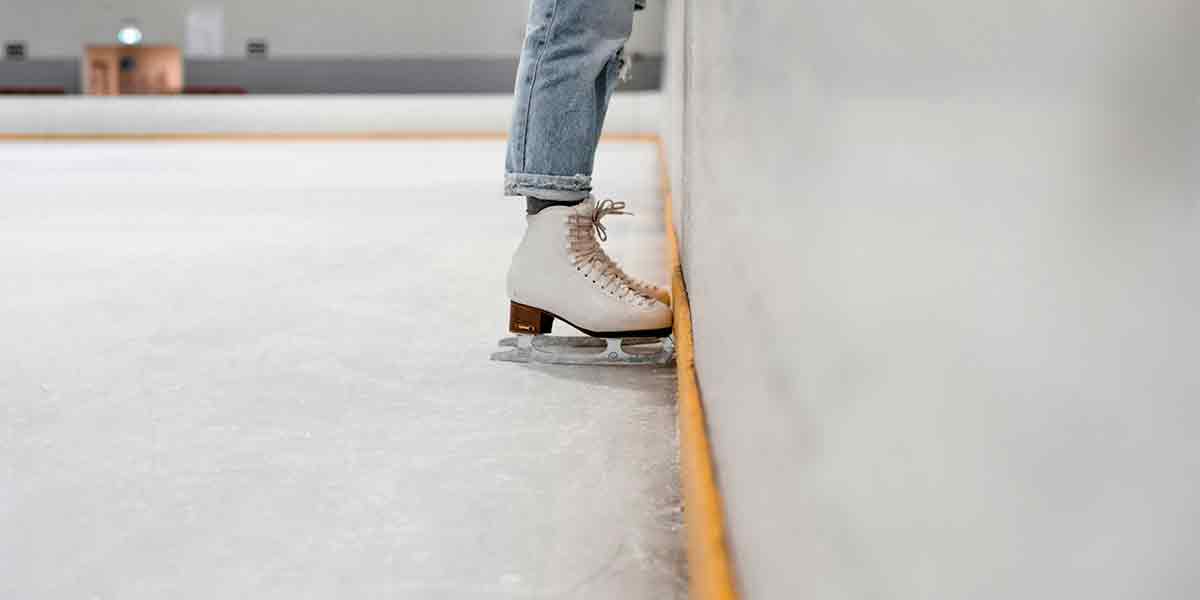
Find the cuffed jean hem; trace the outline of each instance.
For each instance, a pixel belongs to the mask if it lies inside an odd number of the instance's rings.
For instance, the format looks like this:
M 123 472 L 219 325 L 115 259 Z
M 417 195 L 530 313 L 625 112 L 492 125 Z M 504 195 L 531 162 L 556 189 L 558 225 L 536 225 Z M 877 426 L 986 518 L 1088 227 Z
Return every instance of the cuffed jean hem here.
M 591 177 L 586 175 L 562 176 L 521 173 L 508 173 L 505 177 L 505 196 L 531 196 L 543 200 L 566 201 L 582 200 L 590 196 L 591 188 Z

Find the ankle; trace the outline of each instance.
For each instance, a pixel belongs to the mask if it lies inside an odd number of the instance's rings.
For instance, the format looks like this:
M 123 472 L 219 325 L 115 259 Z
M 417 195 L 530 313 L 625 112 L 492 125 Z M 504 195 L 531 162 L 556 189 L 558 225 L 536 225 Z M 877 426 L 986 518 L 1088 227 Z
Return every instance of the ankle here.
M 583 202 L 583 198 L 576 200 L 565 201 L 557 200 L 546 200 L 537 198 L 530 196 L 526 196 L 527 208 L 527 215 L 536 215 L 546 208 L 553 206 L 575 206 Z

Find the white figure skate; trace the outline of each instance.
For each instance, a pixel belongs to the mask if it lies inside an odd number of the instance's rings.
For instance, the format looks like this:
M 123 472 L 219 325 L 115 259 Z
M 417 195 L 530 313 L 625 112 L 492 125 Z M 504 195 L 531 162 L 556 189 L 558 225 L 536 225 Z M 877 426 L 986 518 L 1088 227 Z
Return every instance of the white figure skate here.
M 494 360 L 559 364 L 665 364 L 674 359 L 674 344 L 670 337 L 672 316 L 670 308 L 655 297 L 666 291 L 629 276 L 606 255 L 598 241 L 608 238 L 601 219 L 608 214 L 624 214 L 624 204 L 606 200 L 598 204 L 591 198 L 574 207 L 551 206 L 528 218 L 526 234 L 515 254 L 508 276 L 508 292 L 511 300 L 509 330 L 517 336 L 502 340 L 500 345 L 509 349 L 492 354 Z M 592 337 L 549 336 L 555 319 L 564 321 Z

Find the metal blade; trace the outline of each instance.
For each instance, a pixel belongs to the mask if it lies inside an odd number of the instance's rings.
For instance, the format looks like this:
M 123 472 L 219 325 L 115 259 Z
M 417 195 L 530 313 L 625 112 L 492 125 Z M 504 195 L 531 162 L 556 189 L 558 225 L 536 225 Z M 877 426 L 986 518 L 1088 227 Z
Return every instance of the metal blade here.
M 501 340 L 500 346 L 512 349 L 493 353 L 492 360 L 529 363 L 572 365 L 658 365 L 669 364 L 674 358 L 674 344 L 672 338 L 644 338 L 610 339 L 574 336 L 518 336 Z

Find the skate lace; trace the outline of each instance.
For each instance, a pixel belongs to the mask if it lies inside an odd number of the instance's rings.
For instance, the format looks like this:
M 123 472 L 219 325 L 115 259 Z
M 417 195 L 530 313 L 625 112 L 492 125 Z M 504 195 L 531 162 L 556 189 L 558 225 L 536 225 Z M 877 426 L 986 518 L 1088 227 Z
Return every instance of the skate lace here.
M 568 234 L 568 245 L 574 266 L 604 290 L 620 299 L 639 306 L 648 306 L 655 300 L 637 288 L 642 282 L 630 278 L 604 251 L 600 245 L 600 241 L 607 241 L 607 230 L 601 220 L 607 215 L 633 215 L 625 211 L 626 203 L 607 199 L 597 203 L 590 216 L 574 214 L 568 217 L 570 226 Z
M 602 221 L 603 217 L 610 215 L 624 215 L 633 216 L 633 213 L 625 211 L 626 203 L 613 201 L 612 199 L 605 199 L 597 204 L 592 214 L 591 219 L 592 225 L 600 241 L 607 241 L 607 230 Z
M 633 213 L 625 211 L 626 203 L 605 199 L 597 204 L 592 216 L 593 227 L 600 241 L 607 241 L 607 230 L 602 221 L 603 217 L 609 215 L 626 215 L 633 216 Z M 613 267 L 618 275 L 632 288 L 641 295 L 650 295 L 657 286 L 628 274 L 614 261 L 605 254 L 605 257 Z

